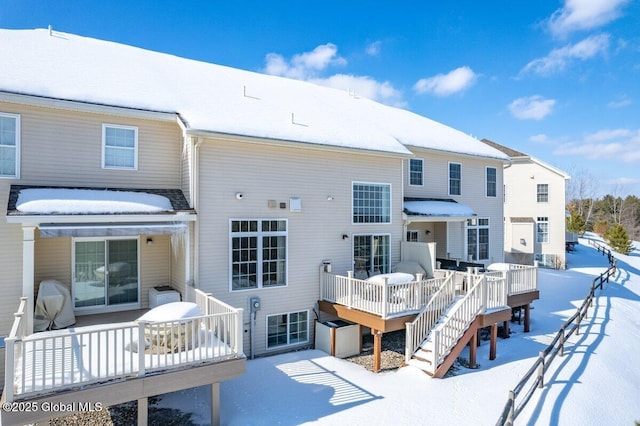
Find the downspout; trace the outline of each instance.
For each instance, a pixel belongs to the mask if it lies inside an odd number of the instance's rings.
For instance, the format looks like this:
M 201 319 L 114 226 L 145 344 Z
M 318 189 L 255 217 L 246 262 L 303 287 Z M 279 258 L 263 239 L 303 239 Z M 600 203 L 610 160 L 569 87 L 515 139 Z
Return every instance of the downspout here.
M 198 137 L 197 141 L 193 138 L 191 139 L 192 143 L 191 168 L 191 196 L 193 208 L 198 212 L 199 208 L 199 148 L 203 141 L 202 137 Z M 201 288 L 199 281 L 199 220 L 194 221 L 194 238 L 193 261 L 193 272 L 194 288 Z

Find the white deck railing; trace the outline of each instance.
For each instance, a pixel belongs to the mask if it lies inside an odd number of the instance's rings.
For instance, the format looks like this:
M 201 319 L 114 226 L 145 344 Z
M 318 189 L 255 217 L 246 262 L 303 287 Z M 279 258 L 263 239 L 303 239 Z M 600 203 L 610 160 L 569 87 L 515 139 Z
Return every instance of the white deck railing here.
M 508 284 L 508 294 L 511 295 L 536 291 L 538 289 L 537 284 L 537 274 L 538 268 L 535 266 L 525 265 L 509 264 L 509 270 L 505 271 Z
M 38 333 L 25 336 L 23 330 L 23 316 L 26 300 L 22 300 L 10 334 L 6 341 L 5 374 L 5 401 L 10 402 L 19 399 L 85 385 L 142 376 L 146 374 L 198 364 L 227 360 L 243 356 L 242 343 L 242 309 L 235 309 L 203 293 L 201 302 L 207 302 L 206 315 L 178 320 L 155 322 L 143 321 L 82 327 Z
M 438 291 L 445 281 L 446 277 L 423 279 L 418 276 L 416 281 L 402 283 L 374 282 L 353 278 L 353 272 L 349 271 L 346 277 L 325 272 L 321 272 L 320 299 L 326 301 L 340 304 L 352 309 L 356 309 L 373 314 L 385 319 L 400 315 L 420 311 L 427 303 L 433 294 Z
M 406 323 L 406 337 L 405 360 L 408 363 L 414 353 L 431 333 L 433 345 L 431 364 L 433 374 L 448 352 L 452 349 L 476 316 L 491 310 L 505 308 L 507 304 L 507 280 L 502 270 L 486 275 L 479 275 L 467 273 L 456 272 L 451 275 L 451 279 L 434 295 L 432 299 L 411 323 Z M 456 295 L 462 298 L 458 303 L 453 304 Z M 445 313 L 453 305 L 452 310 Z

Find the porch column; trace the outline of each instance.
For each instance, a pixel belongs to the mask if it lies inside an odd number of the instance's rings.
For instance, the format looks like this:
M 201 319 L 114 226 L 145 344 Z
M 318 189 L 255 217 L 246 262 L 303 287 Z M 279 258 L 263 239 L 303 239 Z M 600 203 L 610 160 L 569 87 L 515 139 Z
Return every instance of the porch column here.
M 23 225 L 23 267 L 22 276 L 23 280 L 22 285 L 22 295 L 27 298 L 27 304 L 25 314 L 25 333 L 28 335 L 33 333 L 34 299 L 34 254 L 35 242 L 34 238 L 35 230 L 35 226 L 29 226 Z

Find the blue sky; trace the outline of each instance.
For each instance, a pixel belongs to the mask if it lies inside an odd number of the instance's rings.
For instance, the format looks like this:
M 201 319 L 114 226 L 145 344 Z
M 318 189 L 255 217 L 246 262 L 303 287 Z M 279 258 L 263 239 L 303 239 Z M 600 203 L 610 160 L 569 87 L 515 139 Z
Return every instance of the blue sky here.
M 480 138 L 487 138 L 535 156 L 576 176 L 588 174 L 596 179 L 599 193 L 640 194 L 640 1 L 632 0 L 451 1 L 301 1 L 190 1 L 0 0 L 0 28 L 45 28 L 51 24 L 55 30 L 103 39 L 227 66 L 297 78 L 356 92 L 384 103 L 403 107 Z

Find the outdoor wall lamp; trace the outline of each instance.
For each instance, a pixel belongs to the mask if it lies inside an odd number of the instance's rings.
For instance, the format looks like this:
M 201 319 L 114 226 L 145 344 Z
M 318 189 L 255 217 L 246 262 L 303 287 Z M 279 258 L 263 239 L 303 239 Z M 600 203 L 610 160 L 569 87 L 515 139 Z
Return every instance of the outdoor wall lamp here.
M 343 240 L 347 239 L 350 237 L 346 234 L 343 234 L 342 237 Z

